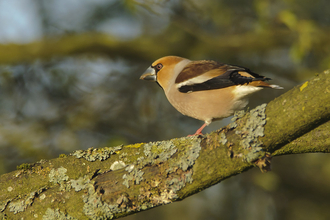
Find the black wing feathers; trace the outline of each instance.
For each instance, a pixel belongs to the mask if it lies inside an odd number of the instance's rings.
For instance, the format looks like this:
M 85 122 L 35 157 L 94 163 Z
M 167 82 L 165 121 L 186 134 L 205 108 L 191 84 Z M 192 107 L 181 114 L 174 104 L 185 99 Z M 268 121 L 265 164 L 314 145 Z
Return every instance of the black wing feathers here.
M 228 87 L 236 85 L 241 85 L 248 84 L 254 81 L 261 81 L 270 80 L 270 78 L 267 78 L 253 72 L 246 68 L 226 65 L 227 67 L 227 71 L 223 74 L 219 76 L 213 78 L 202 83 L 195 84 L 191 85 L 185 85 L 180 87 L 179 90 L 180 92 L 185 93 L 198 91 L 209 90 L 219 89 Z M 249 74 L 254 77 L 249 77 L 241 75 L 239 72 L 245 72 Z

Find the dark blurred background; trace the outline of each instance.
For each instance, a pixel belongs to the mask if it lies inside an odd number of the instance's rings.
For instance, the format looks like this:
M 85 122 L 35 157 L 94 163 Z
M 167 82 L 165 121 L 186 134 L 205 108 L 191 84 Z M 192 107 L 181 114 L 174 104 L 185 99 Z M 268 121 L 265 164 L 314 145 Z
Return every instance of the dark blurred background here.
M 139 80 L 139 76 L 154 60 L 167 55 L 179 55 L 193 60 L 208 59 L 244 66 L 273 79 L 272 83 L 285 87 L 284 91 L 264 90 L 251 99 L 250 108 L 269 101 L 295 86 L 312 77 L 316 73 L 330 68 L 330 9 L 328 0 L 223 0 L 219 1 L 203 0 L 79 0 L 0 0 L 0 174 L 13 171 L 17 165 L 56 157 L 62 153 L 66 154 L 78 149 L 171 139 L 192 134 L 203 122 L 183 116 L 170 105 L 157 84 Z M 224 181 L 183 201 L 130 216 L 124 219 L 156 219 L 160 220 L 241 219 L 261 220 L 284 219 L 330 219 L 330 154 L 307 154 L 277 157 L 273 159 L 273 171 L 263 174 L 257 168 Z M 205 133 L 227 125 L 231 119 L 225 119 L 206 128 Z

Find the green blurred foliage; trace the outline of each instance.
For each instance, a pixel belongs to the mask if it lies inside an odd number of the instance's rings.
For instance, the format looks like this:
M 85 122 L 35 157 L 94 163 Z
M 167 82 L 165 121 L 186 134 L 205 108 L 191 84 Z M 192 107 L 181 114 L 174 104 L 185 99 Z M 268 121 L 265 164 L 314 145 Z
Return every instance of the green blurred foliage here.
M 203 0 L 157 0 L 67 1 L 45 0 L 37 2 L 43 38 L 29 43 L 2 43 L 0 53 L 0 173 L 12 171 L 20 164 L 51 158 L 80 149 L 160 140 L 183 136 L 192 133 L 203 123 L 180 115 L 167 101 L 162 91 L 157 85 L 137 80 L 143 71 L 158 57 L 168 55 L 178 55 L 193 59 L 211 59 L 244 66 L 274 79 L 274 83 L 283 86 L 287 90 L 309 78 L 314 74 L 330 67 L 329 9 L 327 0 L 246 0 L 223 0 L 219 1 Z M 219 184 L 184 201 L 127 217 L 129 219 L 179 219 L 330 219 L 330 181 L 330 165 L 328 155 L 311 155 L 289 156 L 273 159 L 273 172 L 264 174 L 257 170 L 253 170 Z M 270 101 L 281 93 L 268 90 L 252 97 L 250 107 Z M 210 125 L 206 131 L 217 129 L 228 123 L 228 119 Z

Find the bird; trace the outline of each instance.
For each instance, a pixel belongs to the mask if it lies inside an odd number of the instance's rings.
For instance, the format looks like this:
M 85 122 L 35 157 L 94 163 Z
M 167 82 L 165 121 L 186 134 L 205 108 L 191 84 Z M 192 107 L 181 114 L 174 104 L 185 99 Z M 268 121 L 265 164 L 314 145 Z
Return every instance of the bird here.
M 249 69 L 244 67 L 222 63 L 212 60 L 200 60 L 194 61 L 178 56 L 165 56 L 154 61 L 148 69 L 141 75 L 140 79 L 150 81 L 155 81 L 163 90 L 170 104 L 182 114 L 205 122 L 193 135 L 187 136 L 203 135 L 202 130 L 212 122 L 226 118 L 234 114 L 234 112 L 243 109 L 248 103 L 247 96 L 264 88 L 284 89 L 277 85 L 273 85 L 266 82 L 271 79 L 253 72 Z

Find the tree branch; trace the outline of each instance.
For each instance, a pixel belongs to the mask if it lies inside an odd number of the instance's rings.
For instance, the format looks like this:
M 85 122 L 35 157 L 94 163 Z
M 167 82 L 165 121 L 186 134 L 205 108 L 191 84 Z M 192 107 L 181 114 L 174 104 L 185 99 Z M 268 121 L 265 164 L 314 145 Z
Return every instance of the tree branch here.
M 272 152 L 272 156 L 277 156 L 290 154 L 313 153 L 317 152 L 330 153 L 330 121 L 328 121 L 307 133 L 287 144 L 277 150 L 273 153 Z
M 33 219 L 49 218 L 78 219 L 86 219 L 115 218 L 179 200 L 209 187 L 225 179 L 243 172 L 254 166 L 258 166 L 263 170 L 269 170 L 271 156 L 287 154 L 314 152 L 329 152 L 330 102 L 330 71 L 325 71 L 302 85 L 296 87 L 272 101 L 268 105 L 264 104 L 245 114 L 239 112 L 235 115 L 231 124 L 206 136 L 180 138 L 159 142 L 145 143 L 107 148 L 83 150 L 76 151 L 70 155 L 47 161 L 43 160 L 33 164 L 22 166 L 19 170 L 0 176 L 0 217 Z
M 33 61 L 37 59 L 48 59 L 58 56 L 67 56 L 75 54 L 88 53 L 102 53 L 115 57 L 120 56 L 128 58 L 152 61 L 156 57 L 160 57 L 166 54 L 177 54 L 188 57 L 191 50 L 191 41 L 175 39 L 181 44 L 173 48 L 174 43 L 172 38 L 162 38 L 162 44 L 158 44 L 160 36 L 142 36 L 130 41 L 123 41 L 112 36 L 100 33 L 83 33 L 75 35 L 74 34 L 53 38 L 45 38 L 39 41 L 21 45 L 13 44 L 0 45 L 0 64 L 12 64 Z M 210 36 L 206 34 L 202 34 L 194 29 L 186 27 L 189 25 L 184 25 L 184 31 L 182 34 L 182 29 L 175 26 L 170 26 L 161 36 L 171 35 L 175 32 L 180 32 L 179 36 L 183 39 L 190 39 L 192 35 L 198 40 L 195 47 L 201 52 L 212 51 L 212 57 L 220 57 L 224 54 L 231 55 L 238 47 L 241 52 L 249 53 L 257 51 L 261 52 L 267 50 L 271 47 L 289 47 L 295 37 L 289 30 L 280 28 L 276 30 L 251 33 L 244 33 L 228 35 L 220 35 Z M 322 32 L 317 35 L 318 41 L 322 48 L 329 46 L 328 38 L 328 34 Z M 260 39 L 267 39 L 267 41 L 260 41 Z M 217 50 L 213 48 L 222 48 Z

